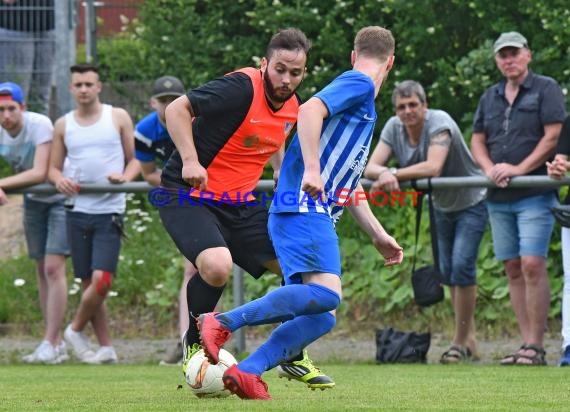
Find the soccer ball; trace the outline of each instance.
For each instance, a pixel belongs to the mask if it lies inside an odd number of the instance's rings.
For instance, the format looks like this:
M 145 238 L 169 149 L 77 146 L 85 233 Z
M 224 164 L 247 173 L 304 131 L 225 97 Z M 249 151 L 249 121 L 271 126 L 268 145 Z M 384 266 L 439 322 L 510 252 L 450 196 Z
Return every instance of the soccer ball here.
M 231 353 L 224 349 L 220 349 L 219 358 L 219 364 L 211 365 L 202 349 L 194 354 L 190 359 L 187 365 L 185 377 L 187 383 L 191 391 L 199 398 L 220 398 L 230 396 L 231 392 L 225 389 L 222 379 L 224 372 L 232 365 L 238 362 Z

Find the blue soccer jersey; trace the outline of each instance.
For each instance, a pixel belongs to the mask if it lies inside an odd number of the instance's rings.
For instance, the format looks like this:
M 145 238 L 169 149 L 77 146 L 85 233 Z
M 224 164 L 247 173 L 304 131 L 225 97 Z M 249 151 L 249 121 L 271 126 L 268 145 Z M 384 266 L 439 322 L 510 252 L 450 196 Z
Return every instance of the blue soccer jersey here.
M 135 131 L 135 155 L 136 159 L 142 162 L 150 162 L 154 161 L 158 158 L 161 162 L 165 162 L 170 156 L 174 148 L 174 144 L 171 139 L 165 126 L 161 123 L 157 112 L 152 112 L 146 116 L 136 124 Z
M 277 188 L 269 213 L 300 212 L 327 213 L 337 222 L 343 210 L 343 205 L 358 183 L 365 167 L 369 152 L 376 116 L 374 101 L 375 97 L 374 85 L 370 77 L 358 71 L 351 70 L 344 73 L 315 95 L 324 103 L 330 115 L 324 120 L 319 149 L 321 173 L 325 188 L 326 202 L 316 202 L 300 189 L 304 170 L 304 165 L 298 135 L 296 134 L 286 152 L 280 172 Z

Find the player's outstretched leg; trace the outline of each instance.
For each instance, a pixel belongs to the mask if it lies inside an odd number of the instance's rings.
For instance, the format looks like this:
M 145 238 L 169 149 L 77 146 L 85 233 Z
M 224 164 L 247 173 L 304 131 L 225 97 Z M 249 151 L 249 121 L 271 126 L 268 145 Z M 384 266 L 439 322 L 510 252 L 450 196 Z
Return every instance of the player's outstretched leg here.
M 225 342 L 229 340 L 231 336 L 231 332 L 220 323 L 214 316 L 218 313 L 212 312 L 208 313 L 202 314 L 197 318 L 197 323 L 203 348 L 206 355 L 212 364 L 217 364 L 219 361 L 219 351 Z
M 324 390 L 335 386 L 335 382 L 328 376 L 321 372 L 321 370 L 314 365 L 308 355 L 307 350 L 303 350 L 302 355 L 302 359 L 298 360 L 291 360 L 283 362 L 276 367 L 279 378 L 293 379 L 306 384 L 311 390 L 319 389 Z
M 258 375 L 241 371 L 236 364 L 234 364 L 224 372 L 223 379 L 224 387 L 242 399 L 259 400 L 270 400 L 271 398 L 268 392 L 268 386 Z

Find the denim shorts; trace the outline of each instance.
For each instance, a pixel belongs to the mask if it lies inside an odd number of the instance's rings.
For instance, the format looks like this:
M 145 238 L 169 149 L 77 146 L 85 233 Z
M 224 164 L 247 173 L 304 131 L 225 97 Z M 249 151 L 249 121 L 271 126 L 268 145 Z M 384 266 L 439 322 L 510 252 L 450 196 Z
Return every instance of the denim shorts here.
M 442 283 L 449 286 L 471 286 L 476 284 L 476 265 L 479 248 L 488 220 L 485 201 L 482 201 L 466 209 L 455 212 L 442 212 L 435 209 L 436 228 L 439 253 L 439 267 L 442 278 Z
M 487 202 L 487 206 L 490 220 L 495 254 L 497 259 L 503 261 L 517 258 L 523 256 L 536 256 L 547 257 L 550 240 L 554 224 L 554 217 L 549 210 L 559 202 L 554 191 L 544 194 L 525 198 L 511 202 Z
M 300 274 L 304 273 L 319 272 L 330 273 L 341 276 L 341 263 L 339 241 L 332 220 L 328 214 L 316 213 L 270 213 L 268 224 L 269 233 L 283 273 L 285 284 L 302 283 Z
M 119 214 L 90 214 L 79 212 L 67 211 L 67 220 L 68 234 L 71 245 L 71 254 L 75 278 L 89 279 L 95 269 L 116 274 L 121 244 L 122 226 L 123 217 Z
M 29 257 L 33 259 L 40 259 L 47 255 L 69 255 L 69 249 L 66 228 L 66 219 L 65 210 L 63 206 L 63 200 L 53 203 L 49 203 L 37 201 L 24 196 L 24 228 Z

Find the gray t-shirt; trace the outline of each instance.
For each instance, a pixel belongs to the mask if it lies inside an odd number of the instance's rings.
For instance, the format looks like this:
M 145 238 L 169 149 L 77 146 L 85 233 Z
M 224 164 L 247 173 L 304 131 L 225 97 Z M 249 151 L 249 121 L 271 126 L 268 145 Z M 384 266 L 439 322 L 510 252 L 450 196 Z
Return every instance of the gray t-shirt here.
M 394 156 L 401 167 L 406 167 L 426 160 L 430 138 L 443 131 L 448 130 L 451 136 L 451 141 L 448 154 L 440 177 L 479 176 L 483 176 L 482 172 L 476 164 L 466 144 L 459 128 L 453 119 L 445 112 L 440 110 L 428 109 L 419 144 L 415 146 L 410 145 L 406 130 L 403 124 L 397 116 L 391 117 L 386 124 L 381 132 L 380 139 L 391 147 Z M 444 212 L 460 211 L 476 204 L 485 198 L 486 188 L 454 188 L 452 189 L 433 189 L 434 206 Z

